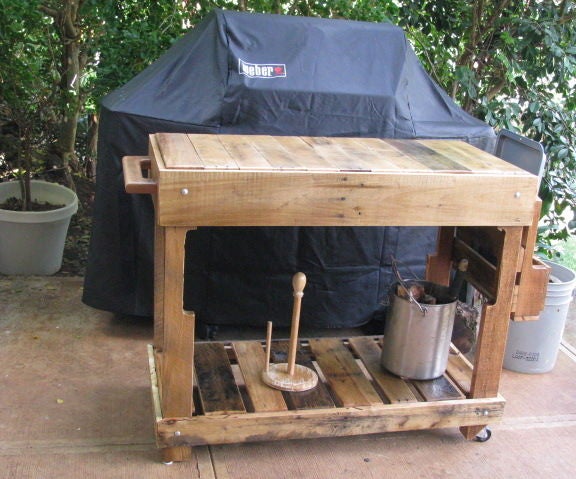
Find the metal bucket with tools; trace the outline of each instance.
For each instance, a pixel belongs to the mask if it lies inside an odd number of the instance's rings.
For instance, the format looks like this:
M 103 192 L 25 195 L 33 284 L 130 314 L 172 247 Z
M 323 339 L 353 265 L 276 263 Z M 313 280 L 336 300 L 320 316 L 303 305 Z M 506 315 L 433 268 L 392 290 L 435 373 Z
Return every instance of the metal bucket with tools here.
M 406 378 L 420 380 L 434 379 L 442 375 L 446 369 L 456 309 L 457 301 L 449 287 L 426 281 L 414 280 L 401 280 L 392 286 L 388 311 L 385 326 L 381 359 L 381 365 L 391 373 Z M 414 294 L 414 290 L 420 290 L 426 299 L 421 302 Z M 436 304 L 424 304 L 428 302 Z

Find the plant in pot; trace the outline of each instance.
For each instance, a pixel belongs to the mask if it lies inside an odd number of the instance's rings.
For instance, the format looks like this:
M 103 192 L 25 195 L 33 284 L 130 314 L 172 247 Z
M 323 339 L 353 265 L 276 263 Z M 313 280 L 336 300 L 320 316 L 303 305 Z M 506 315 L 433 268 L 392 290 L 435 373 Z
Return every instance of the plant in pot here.
M 78 200 L 74 191 L 59 184 L 33 179 L 34 173 L 46 166 L 44 159 L 52 141 L 51 126 L 54 122 L 53 94 L 59 76 L 52 66 L 51 57 L 45 53 L 41 38 L 35 38 L 25 28 L 28 19 L 24 17 L 21 24 L 14 22 L 1 25 L 0 32 L 3 47 L 0 51 L 0 62 L 3 66 L 0 75 L 0 124 L 2 131 L 0 137 L 0 167 L 3 171 L 0 178 L 0 274 L 31 274 L 48 275 L 56 273 L 61 267 L 65 240 L 70 220 L 78 207 Z

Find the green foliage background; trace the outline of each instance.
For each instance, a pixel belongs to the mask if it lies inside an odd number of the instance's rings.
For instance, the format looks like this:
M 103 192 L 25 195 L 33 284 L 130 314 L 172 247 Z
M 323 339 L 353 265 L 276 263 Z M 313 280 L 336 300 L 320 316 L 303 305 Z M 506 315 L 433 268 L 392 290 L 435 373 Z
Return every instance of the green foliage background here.
M 214 8 L 395 23 L 403 28 L 427 71 L 466 110 L 494 126 L 513 130 L 543 143 L 549 159 L 541 191 L 544 223 L 550 226 L 540 234 L 543 251 L 556 241 L 568 238 L 570 233 L 562 218 L 567 209 L 576 210 L 576 108 L 575 82 L 576 74 L 576 5 L 569 0 L 437 0 L 325 0 L 321 1 L 303 0 L 32 0 L 0 0 L 0 66 L 0 126 L 14 120 L 14 105 L 28 109 L 30 117 L 36 117 L 37 144 L 50 145 L 68 108 L 79 108 L 80 117 L 77 144 L 80 163 L 94 161 L 95 155 L 91 133 L 101 97 L 126 82 L 156 59 Z M 78 102 L 62 101 L 58 91 L 66 88 L 62 63 L 63 42 L 55 23 L 59 20 L 41 13 L 41 6 L 63 13 L 77 7 L 79 12 L 75 20 L 78 34 L 72 41 L 79 42 L 83 67 L 79 74 L 81 85 Z M 8 148 L 4 141 L 0 145 L 0 167 L 7 168 Z M 46 102 L 23 101 L 43 97 Z M 47 103 L 51 108 L 37 108 Z

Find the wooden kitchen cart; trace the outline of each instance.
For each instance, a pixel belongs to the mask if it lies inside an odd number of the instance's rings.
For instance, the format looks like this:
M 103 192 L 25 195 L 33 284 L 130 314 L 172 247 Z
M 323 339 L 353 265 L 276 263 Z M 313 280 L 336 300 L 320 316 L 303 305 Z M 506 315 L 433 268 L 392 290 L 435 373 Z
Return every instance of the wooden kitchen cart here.
M 153 396 L 155 405 L 157 442 L 167 460 L 186 460 L 191 446 L 253 441 L 348 435 L 442 427 L 459 427 L 466 438 L 473 439 L 485 426 L 500 419 L 505 403 L 498 390 L 509 319 L 535 317 L 543 307 L 548 269 L 532 260 L 539 209 L 536 177 L 463 142 L 450 140 L 387 140 L 367 138 L 331 138 L 180 134 L 151 134 L 148 157 L 125 157 L 123 161 L 127 192 L 152 194 L 155 208 L 155 331 L 150 357 Z M 468 281 L 489 298 L 482 311 L 474 364 L 470 364 L 457 350 L 452 351 L 446 375 L 433 381 L 408 381 L 389 375 L 379 366 L 380 342 L 378 337 L 320 338 L 300 341 L 299 361 L 314 366 L 322 380 L 311 392 L 287 393 L 266 387 L 259 378 L 265 362 L 262 341 L 194 342 L 194 314 L 183 309 L 184 246 L 188 230 L 206 226 L 438 226 L 439 234 L 437 253 L 428 258 L 427 280 L 447 285 L 455 260 L 469 259 Z M 273 359 L 283 363 L 284 342 L 273 343 Z

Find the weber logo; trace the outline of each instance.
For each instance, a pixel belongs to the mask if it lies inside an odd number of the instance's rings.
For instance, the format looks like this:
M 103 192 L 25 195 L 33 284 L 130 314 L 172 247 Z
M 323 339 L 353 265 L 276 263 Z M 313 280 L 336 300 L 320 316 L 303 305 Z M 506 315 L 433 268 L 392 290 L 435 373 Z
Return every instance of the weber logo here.
M 239 58 L 239 74 L 252 78 L 275 78 L 286 77 L 286 64 L 254 64 L 245 62 Z

